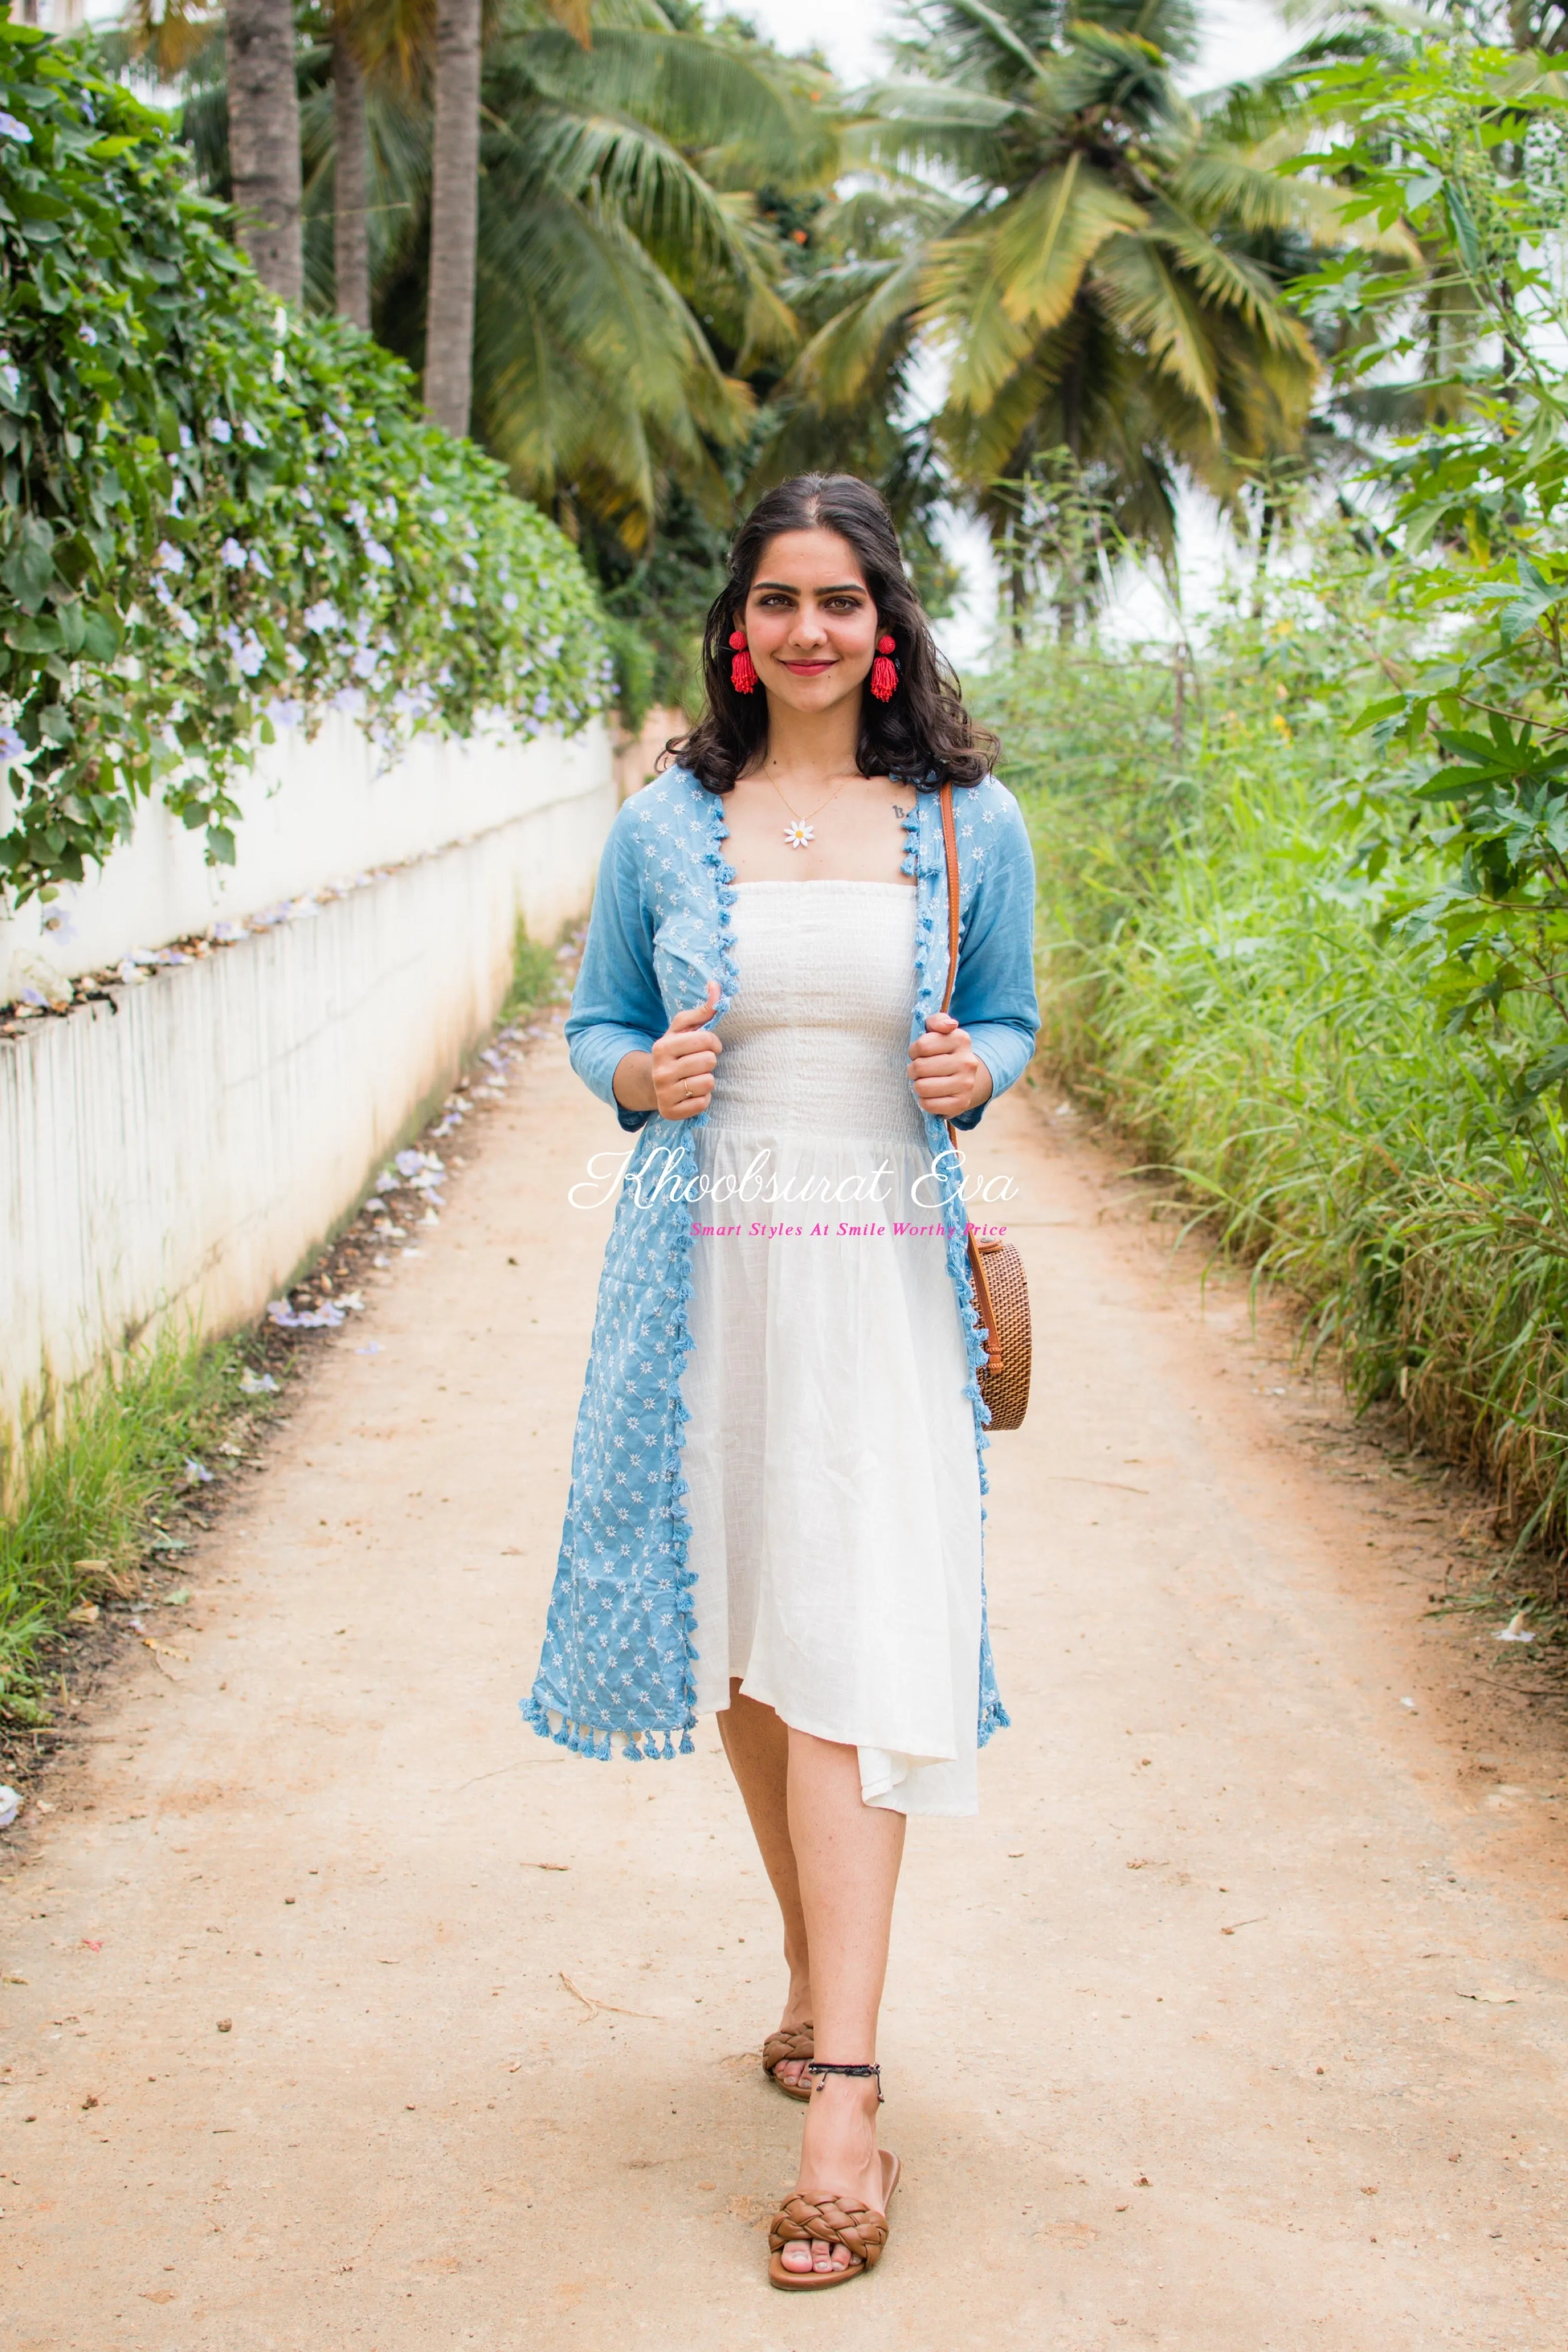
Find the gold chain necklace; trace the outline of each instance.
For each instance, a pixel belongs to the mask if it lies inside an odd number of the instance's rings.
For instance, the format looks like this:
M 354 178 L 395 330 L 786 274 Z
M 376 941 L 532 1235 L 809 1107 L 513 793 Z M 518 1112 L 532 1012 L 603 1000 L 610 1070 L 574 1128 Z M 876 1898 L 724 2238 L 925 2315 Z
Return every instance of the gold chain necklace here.
M 795 812 L 791 803 L 773 778 L 766 778 L 793 820 L 784 829 L 784 836 L 787 845 L 804 852 L 815 839 L 815 830 L 812 824 Z M 836 800 L 852 779 L 848 776 L 815 809 L 806 813 L 807 818 L 814 817 Z

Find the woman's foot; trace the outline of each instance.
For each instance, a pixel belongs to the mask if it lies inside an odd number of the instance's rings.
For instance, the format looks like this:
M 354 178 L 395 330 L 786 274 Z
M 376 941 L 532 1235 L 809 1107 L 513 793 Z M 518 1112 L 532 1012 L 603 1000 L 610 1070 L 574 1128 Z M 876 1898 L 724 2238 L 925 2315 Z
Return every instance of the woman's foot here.
M 812 2004 L 809 1979 L 793 1977 L 779 2029 L 781 2033 L 792 2035 L 804 2034 L 809 2042 L 812 2032 Z M 781 2059 L 772 2069 L 774 2080 L 783 2087 L 797 2094 L 805 2094 L 810 2090 L 810 2081 L 805 2077 L 805 2070 L 812 2052 L 805 2047 L 801 2055 Z
M 806 2198 L 834 2197 L 844 2204 L 861 2204 L 876 2213 L 884 2210 L 885 2170 L 877 2145 L 878 2080 L 828 2074 L 818 2079 L 805 2116 L 796 2192 Z M 853 2259 L 847 2248 L 816 2241 L 786 2244 L 779 2256 L 784 2270 L 800 2273 L 847 2269 Z

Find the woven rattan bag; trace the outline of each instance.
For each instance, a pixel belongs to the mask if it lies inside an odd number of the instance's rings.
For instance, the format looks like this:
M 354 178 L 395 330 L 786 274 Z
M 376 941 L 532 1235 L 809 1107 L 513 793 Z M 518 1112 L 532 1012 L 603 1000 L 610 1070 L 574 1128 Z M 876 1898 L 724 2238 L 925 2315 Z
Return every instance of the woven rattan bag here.
M 1025 1417 L 1029 1398 L 1032 1338 L 1028 1294 L 1023 1264 L 1017 1249 L 1009 1242 L 977 1238 L 971 1225 L 967 1242 L 976 1311 L 987 1339 L 987 1362 L 980 1369 L 978 1383 L 994 1431 L 1018 1429 Z M 940 797 L 946 866 L 949 925 L 949 965 L 942 1011 L 949 1011 L 956 980 L 959 954 L 959 877 L 952 785 L 942 785 Z M 947 1129 L 951 1148 L 959 1150 L 956 1129 L 950 1122 Z

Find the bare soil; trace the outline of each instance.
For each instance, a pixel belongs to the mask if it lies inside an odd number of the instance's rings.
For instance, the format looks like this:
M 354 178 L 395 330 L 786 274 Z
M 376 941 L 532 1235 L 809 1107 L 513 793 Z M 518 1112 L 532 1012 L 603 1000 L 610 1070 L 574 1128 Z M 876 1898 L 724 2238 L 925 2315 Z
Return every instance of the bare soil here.
M 1568 2187 L 1562 2140 L 1568 2042 L 1563 1717 L 1531 1648 L 1496 1643 L 1497 1612 L 1433 1612 L 1486 1569 L 1484 1512 L 1293 1363 L 1289 1325 L 1151 1220 L 1148 1195 L 1043 1094 L 1006 1100 L 981 1128 L 974 1159 L 1021 1184 L 1010 1214 L 1035 1295 L 1036 1396 L 1026 1429 L 993 1445 L 988 1551 L 994 1638 L 1013 1727 L 986 1751 L 979 1820 L 913 1826 L 885 2019 L 886 2139 L 905 2160 L 889 2251 L 876 2275 L 815 2300 L 769 2293 L 763 2226 L 790 2174 L 798 2116 L 755 2064 L 783 1991 L 770 1900 L 710 1721 L 684 1764 L 589 1764 L 521 1728 L 558 1535 L 606 1212 L 572 1210 L 566 1190 L 620 1135 L 549 1043 L 530 1057 L 434 1228 L 366 1287 L 367 1311 L 330 1338 L 291 1416 L 180 1569 L 193 1593 L 158 1651 L 136 1651 L 7 1843 L 0 2270 L 12 2352 L 573 2347 L 1049 2352 L 1558 2351 L 1568 2330 Z

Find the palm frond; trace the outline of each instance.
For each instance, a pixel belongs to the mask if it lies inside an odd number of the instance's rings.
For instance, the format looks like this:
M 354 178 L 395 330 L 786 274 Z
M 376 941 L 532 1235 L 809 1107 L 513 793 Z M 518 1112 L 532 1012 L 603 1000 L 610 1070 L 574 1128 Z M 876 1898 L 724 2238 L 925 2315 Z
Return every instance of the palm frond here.
M 933 329 L 951 362 L 949 403 L 962 411 L 984 412 L 1026 359 L 1037 338 L 1008 312 L 1002 284 L 993 266 L 992 239 L 984 228 L 942 240 L 931 248 L 921 277 L 921 323 Z
M 1149 136 L 1191 138 L 1196 134 L 1196 117 L 1180 91 L 1163 56 L 1147 42 L 1080 19 L 1070 26 L 1071 42 L 1046 73 L 1043 103 L 1059 115 L 1077 115 L 1091 110 L 1116 112 Z
M 988 217 L 992 262 L 1004 310 L 1016 323 L 1043 332 L 1057 324 L 1073 302 L 1084 269 L 1103 240 L 1116 230 L 1136 230 L 1143 226 L 1147 215 L 1079 152 L 1073 152 L 1064 166 L 1043 174 L 1017 203 Z
M 1170 179 L 1172 198 L 1206 226 L 1223 223 L 1252 235 L 1296 226 L 1308 209 L 1301 194 L 1303 181 L 1283 177 L 1249 154 L 1216 142 L 1205 142 L 1187 156 Z
M 1107 241 L 1095 259 L 1096 293 L 1114 322 L 1143 349 L 1157 372 L 1169 375 L 1186 395 L 1205 410 L 1218 434 L 1217 377 L 1209 323 L 1193 289 L 1172 268 L 1151 237 L 1120 235 Z
M 1306 366 L 1315 367 L 1309 336 L 1300 320 L 1279 304 L 1278 289 L 1265 269 L 1245 254 L 1223 247 L 1169 202 L 1162 202 L 1152 210 L 1151 236 L 1182 263 L 1209 306 L 1237 311 L 1266 345 L 1296 354 Z
M 919 254 L 898 260 L 860 266 L 855 270 L 831 274 L 847 299 L 807 342 L 784 380 L 784 394 L 807 400 L 821 414 L 837 414 L 854 404 L 886 364 L 890 345 L 908 337 L 918 300 L 922 262 Z
M 1040 71 L 1040 61 L 1003 15 L 982 0 L 948 0 L 948 5 L 954 13 L 965 17 L 994 43 L 997 48 L 1033 73 Z
M 825 77 L 759 50 L 741 47 L 705 34 L 609 28 L 596 31 L 591 50 L 582 51 L 568 38 L 551 33 L 520 33 L 497 47 L 498 63 L 511 60 L 542 95 L 565 107 L 616 113 L 639 121 L 703 162 L 718 177 L 729 177 L 736 156 L 743 156 L 751 185 L 815 186 L 831 179 L 838 168 L 839 121 Z

